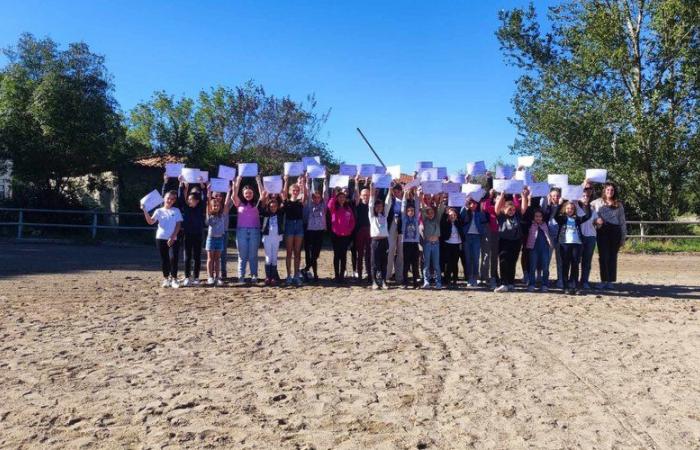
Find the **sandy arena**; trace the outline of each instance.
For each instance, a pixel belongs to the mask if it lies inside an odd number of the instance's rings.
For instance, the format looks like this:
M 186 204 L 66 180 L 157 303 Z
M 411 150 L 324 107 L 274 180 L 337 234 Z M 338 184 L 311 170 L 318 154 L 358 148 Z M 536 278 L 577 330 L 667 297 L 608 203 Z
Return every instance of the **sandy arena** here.
M 246 288 L 242 287 L 161 289 L 156 250 L 152 247 L 77 246 L 0 241 L 0 383 L 0 448 L 235 448 L 248 449 L 597 448 L 700 448 L 700 255 L 621 256 L 621 291 L 613 295 L 564 296 L 558 293 L 530 294 L 524 291 L 498 295 L 486 290 L 374 291 L 360 287 Z M 330 250 L 324 250 L 323 274 L 329 275 Z M 228 269 L 235 273 L 234 251 Z

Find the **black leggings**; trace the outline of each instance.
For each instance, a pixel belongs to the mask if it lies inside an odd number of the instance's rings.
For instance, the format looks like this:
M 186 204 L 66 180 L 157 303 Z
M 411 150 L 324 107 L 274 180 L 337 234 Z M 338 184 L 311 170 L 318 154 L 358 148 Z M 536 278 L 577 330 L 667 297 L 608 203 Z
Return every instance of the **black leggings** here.
M 377 239 L 371 239 L 371 264 L 373 280 L 378 284 L 385 280 L 387 275 L 388 253 L 389 243 L 387 238 L 381 238 Z
M 460 244 L 449 243 L 445 242 L 441 251 L 441 255 L 444 251 L 444 258 L 445 264 L 444 277 L 443 281 L 445 285 L 456 284 L 458 280 L 458 265 L 461 251 L 460 250 Z
M 333 256 L 334 275 L 336 280 L 344 280 L 347 261 L 347 254 L 348 246 L 351 240 L 351 236 L 342 236 L 332 233 L 331 235 L 334 255 Z
M 499 261 L 501 280 L 501 284 L 506 285 L 512 285 L 514 284 L 517 261 L 522 243 L 520 239 L 513 240 L 507 239 L 499 239 Z
M 617 264 L 618 254 L 621 244 L 621 239 L 622 235 L 620 226 L 606 223 L 597 231 L 597 241 L 599 257 L 600 274 L 601 282 L 617 282 Z
M 163 277 L 166 278 L 170 277 L 175 278 L 177 277 L 178 267 L 179 245 L 179 240 L 174 240 L 172 247 L 168 247 L 168 240 L 164 239 L 156 239 L 156 244 L 160 254 Z
M 314 277 L 318 279 L 318 260 L 322 247 L 325 230 L 306 230 L 304 239 L 305 253 L 305 270 L 313 269 Z
M 198 279 L 200 275 L 201 263 L 202 239 L 202 233 L 184 234 L 185 260 L 185 277 L 190 278 L 192 271 L 192 261 L 194 261 L 194 278 Z
M 419 265 L 419 246 L 418 242 L 403 242 L 403 280 L 404 286 L 408 286 L 408 272 L 410 267 L 413 277 L 413 282 L 414 286 L 418 286 L 418 277 L 420 276 Z
M 575 288 L 578 281 L 580 260 L 581 256 L 582 246 L 581 244 L 575 244 L 559 243 L 562 262 L 562 277 L 564 289 L 571 289 Z

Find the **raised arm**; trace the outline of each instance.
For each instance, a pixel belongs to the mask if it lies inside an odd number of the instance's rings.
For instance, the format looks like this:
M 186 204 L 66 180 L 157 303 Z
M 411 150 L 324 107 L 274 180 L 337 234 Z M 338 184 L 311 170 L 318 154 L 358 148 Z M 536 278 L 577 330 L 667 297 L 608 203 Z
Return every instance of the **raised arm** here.
M 521 215 L 524 217 L 527 211 L 531 200 L 529 187 L 525 186 L 522 191 L 520 209 L 521 207 Z
M 230 186 L 228 191 L 227 192 L 224 203 L 223 208 L 223 214 L 227 216 L 229 214 L 232 204 L 233 204 L 232 199 L 232 194 L 233 188 L 234 187 Z
M 324 202 L 327 202 L 329 198 L 329 189 L 328 187 L 329 175 L 327 171 L 324 166 L 325 174 L 325 176 L 323 180 L 323 185 L 322 189 L 323 189 L 322 193 L 322 197 Z
M 240 204 L 240 186 L 242 179 L 243 178 L 239 175 L 236 179 L 233 184 L 233 193 L 232 200 L 235 207 L 238 208 Z
M 148 224 L 149 225 L 153 225 L 157 222 L 155 218 L 149 215 L 146 209 L 145 210 L 145 206 L 142 206 L 142 210 L 144 214 L 145 219 Z
M 284 175 L 283 177 L 284 183 L 283 181 L 283 186 L 282 190 L 281 195 L 283 201 L 286 201 L 288 197 L 288 175 Z
M 496 215 L 500 214 L 502 210 L 505 203 L 505 195 L 502 191 L 498 196 L 495 203 L 494 210 Z

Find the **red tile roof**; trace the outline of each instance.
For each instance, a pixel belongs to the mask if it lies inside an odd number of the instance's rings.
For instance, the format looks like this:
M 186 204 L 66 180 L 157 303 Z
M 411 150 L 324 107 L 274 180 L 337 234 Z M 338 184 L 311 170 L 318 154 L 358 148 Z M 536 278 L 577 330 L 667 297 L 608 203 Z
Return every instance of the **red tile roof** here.
M 185 158 L 183 157 L 171 155 L 163 155 L 159 156 L 147 157 L 134 160 L 134 164 L 139 166 L 151 168 L 164 168 L 166 163 L 180 163 L 184 162 Z

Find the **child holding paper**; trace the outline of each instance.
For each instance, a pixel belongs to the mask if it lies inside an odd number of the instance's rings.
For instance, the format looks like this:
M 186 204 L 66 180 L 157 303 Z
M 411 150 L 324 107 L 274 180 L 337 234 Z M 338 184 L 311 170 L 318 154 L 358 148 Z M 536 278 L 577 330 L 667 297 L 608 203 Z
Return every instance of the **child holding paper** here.
M 563 292 L 573 295 L 578 293 L 577 287 L 583 235 L 581 231 L 581 224 L 590 218 L 591 212 L 590 207 L 585 207 L 583 217 L 577 216 L 577 211 L 575 203 L 571 201 L 566 201 L 562 206 L 560 214 L 555 217 L 559 226 L 559 237 L 558 239 L 562 261 Z
M 534 293 L 536 286 L 538 267 L 541 268 L 541 287 L 540 289 L 543 293 L 548 291 L 549 270 L 551 254 L 551 250 L 553 246 L 549 233 L 549 228 L 545 221 L 542 211 L 538 207 L 532 214 L 532 221 L 529 226 L 526 241 L 526 251 L 530 252 L 529 259 L 529 273 L 528 291 Z
M 514 290 L 514 284 L 516 268 L 518 258 L 522 244 L 522 215 L 527 209 L 529 198 L 524 190 L 522 200 L 520 206 L 520 210 L 517 210 L 513 202 L 505 200 L 505 193 L 501 192 L 497 199 L 495 207 L 499 229 L 499 260 L 501 280 L 501 285 L 494 290 L 494 292 L 506 292 Z
M 484 284 L 488 282 L 491 289 L 497 288 L 498 274 L 498 240 L 499 240 L 497 216 L 495 210 L 496 192 L 491 188 L 486 197 L 481 203 L 481 210 L 488 218 L 488 225 L 486 228 L 486 232 L 482 235 L 480 257 L 480 277 Z
M 466 205 L 460 210 L 460 217 L 462 224 L 462 234 L 464 235 L 465 241 L 463 245 L 466 262 L 466 275 L 469 287 L 476 287 L 479 274 L 479 258 L 481 250 L 481 242 L 482 238 L 486 233 L 489 219 L 480 209 L 480 205 L 478 201 L 468 196 Z
M 354 232 L 354 248 L 356 260 L 356 264 L 354 267 L 358 280 L 362 282 L 363 267 L 368 273 L 367 282 L 371 283 L 374 273 L 371 268 L 372 260 L 372 253 L 371 220 L 370 207 L 372 204 L 370 200 L 370 188 L 366 188 L 360 189 L 360 178 L 358 174 L 355 179 L 355 187 L 354 198 L 356 222 Z
M 596 244 L 597 232 L 595 223 L 598 217 L 597 212 L 591 209 L 591 217 L 586 221 L 581 224 L 582 237 L 583 243 L 581 261 L 581 275 L 580 284 L 582 289 L 590 289 L 589 281 L 593 256 Z M 577 214 L 581 216 L 585 215 L 584 208 L 590 207 L 592 194 L 593 190 L 591 184 L 585 181 L 583 195 L 577 206 Z
M 371 242 L 371 264 L 373 280 L 372 289 L 389 289 L 386 282 L 389 244 L 389 234 L 387 218 L 384 209 L 384 201 L 376 198 L 377 192 L 370 180 L 369 189 L 370 193 L 369 204 L 373 206 L 369 211 L 370 232 Z M 358 266 L 360 261 L 358 258 Z
M 257 254 L 260 243 L 260 233 L 261 227 L 258 207 L 260 201 L 257 197 L 251 185 L 246 185 L 241 188 L 242 181 L 242 177 L 239 175 L 234 186 L 234 190 L 233 203 L 237 209 L 237 217 L 236 244 L 238 249 L 239 259 L 238 272 L 239 282 L 244 283 L 247 265 L 249 268 L 251 277 L 250 282 L 254 284 L 257 283 L 258 267 L 257 258 Z M 258 192 L 263 192 L 261 177 L 259 175 L 256 179 Z
M 355 225 L 355 217 L 352 207 L 347 200 L 347 194 L 341 190 L 334 190 L 332 197 L 329 200 L 327 205 L 331 216 L 331 237 L 333 248 L 334 281 L 339 284 L 345 284 L 345 274 L 347 259 L 347 252 L 351 234 Z
M 541 200 L 541 209 L 547 222 L 549 229 L 549 234 L 552 240 L 557 273 L 557 280 L 556 284 L 557 288 L 563 288 L 562 267 L 562 260 L 558 241 L 559 235 L 559 226 L 557 222 L 556 217 L 560 215 L 560 209 L 562 204 L 561 191 L 558 187 L 552 187 L 548 196 Z
M 413 287 L 415 290 L 418 286 L 419 268 L 420 216 L 416 212 L 415 188 L 404 190 L 403 200 L 401 207 L 402 218 L 401 222 L 403 241 L 403 288 L 408 289 L 408 272 L 410 268 L 413 278 Z
M 305 209 L 306 229 L 304 238 L 305 250 L 305 266 L 301 271 L 303 276 L 308 280 L 310 279 L 309 270 L 313 269 L 313 279 L 316 283 L 319 279 L 318 272 L 318 261 L 321 251 L 326 228 L 326 217 L 328 197 L 328 175 L 324 168 L 326 176 L 323 180 L 323 188 L 321 192 L 313 191 L 311 177 L 307 181 L 307 191 L 313 192 L 308 199 Z
M 180 288 L 177 279 L 179 248 L 178 236 L 183 219 L 180 210 L 174 206 L 177 198 L 177 193 L 174 191 L 168 191 L 164 198 L 164 206 L 155 210 L 152 216 L 148 214 L 145 206 L 142 206 L 146 222 L 150 225 L 157 223 L 158 225 L 156 233 L 156 244 L 160 255 L 163 278 L 162 287 Z
M 284 235 L 285 224 L 283 208 L 276 196 L 269 196 L 267 192 L 263 191 L 259 208 L 262 219 L 262 239 L 265 255 L 265 272 L 266 276 L 264 282 L 266 286 L 275 286 L 280 280 L 277 265 L 279 247 Z
M 301 249 L 303 244 L 304 228 L 303 217 L 304 219 L 304 200 L 308 195 L 304 177 L 303 175 L 299 177 L 298 182 L 293 184 L 290 188 L 289 183 L 288 176 L 284 174 L 284 185 L 282 191 L 283 207 L 285 218 L 286 265 L 287 273 L 286 285 L 292 285 L 301 286 L 302 283 L 300 271 L 301 257 Z M 294 264 L 294 270 L 292 278 L 292 257 Z
M 445 268 L 444 279 L 445 286 L 452 289 L 457 287 L 458 273 L 458 266 L 461 250 L 461 246 L 465 239 L 463 232 L 463 225 L 456 209 L 450 206 L 446 211 L 446 215 L 441 222 L 440 237 L 443 244 L 440 252 L 444 251 Z
M 201 265 L 201 259 L 202 239 L 205 223 L 205 212 L 207 193 L 206 185 L 202 183 L 198 186 L 194 186 L 190 191 L 190 185 L 185 181 L 183 177 L 180 177 L 180 182 L 178 200 L 178 206 L 182 213 L 183 219 L 182 227 L 184 231 L 185 265 L 185 278 L 182 286 L 199 285 L 199 280 Z M 194 271 L 192 276 L 192 265 Z
M 207 267 L 208 277 L 207 284 L 220 286 L 224 283 L 221 278 L 221 254 L 224 244 L 224 235 L 226 228 L 225 216 L 229 215 L 231 191 L 229 190 L 224 201 L 219 197 L 213 197 L 210 188 L 208 196 L 206 220 L 206 224 L 208 228 L 208 233 L 205 248 L 207 252 Z
M 430 275 L 432 270 L 435 275 L 435 285 L 436 289 L 442 289 L 442 282 L 440 262 L 440 221 L 445 209 L 440 193 L 432 197 L 424 196 L 423 201 L 424 205 L 421 209 L 421 215 L 423 223 L 423 246 L 424 264 L 423 268 L 424 276 L 424 281 L 423 288 L 430 288 Z

